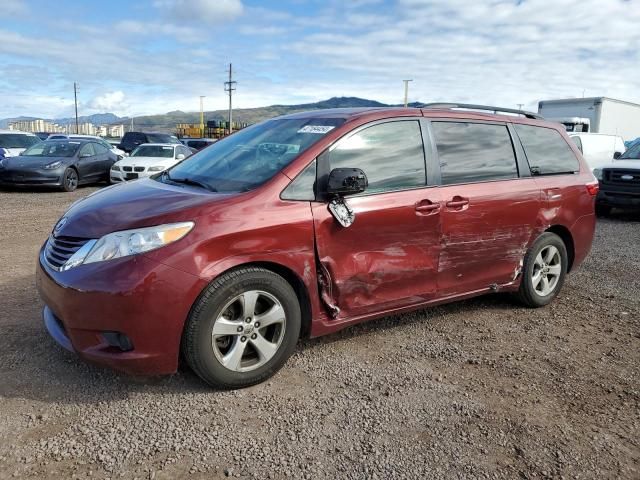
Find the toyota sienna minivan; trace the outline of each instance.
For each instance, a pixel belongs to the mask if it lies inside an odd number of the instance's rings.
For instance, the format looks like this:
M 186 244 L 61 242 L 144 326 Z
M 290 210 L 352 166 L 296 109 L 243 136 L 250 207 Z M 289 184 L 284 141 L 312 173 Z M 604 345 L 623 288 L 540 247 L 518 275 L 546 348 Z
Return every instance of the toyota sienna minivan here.
M 293 114 L 263 122 L 233 134 L 160 174 L 134 182 L 108 187 L 77 202 L 60 219 L 38 255 L 37 286 L 45 304 L 43 315 L 46 328 L 58 343 L 89 361 L 134 374 L 169 374 L 177 370 L 180 355 L 205 382 L 217 387 L 238 388 L 264 381 L 283 366 L 301 336 L 321 336 L 365 320 L 494 292 L 512 292 L 528 307 L 543 307 L 557 296 L 568 272 L 580 265 L 590 249 L 594 232 L 594 202 L 599 186 L 577 148 L 560 126 L 527 112 L 469 105 L 441 104 L 415 108 L 338 109 Z

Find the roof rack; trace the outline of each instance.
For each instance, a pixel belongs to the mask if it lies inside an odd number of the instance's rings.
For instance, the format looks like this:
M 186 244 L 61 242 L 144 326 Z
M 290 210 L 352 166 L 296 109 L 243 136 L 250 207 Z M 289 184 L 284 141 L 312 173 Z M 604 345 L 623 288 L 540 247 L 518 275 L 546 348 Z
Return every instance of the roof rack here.
M 534 113 L 522 110 L 490 106 L 470 104 L 454 103 L 429 103 L 423 104 L 422 108 L 445 109 L 465 109 L 474 110 L 491 111 L 496 114 L 499 112 L 523 115 L 527 118 L 536 119 L 545 119 L 540 115 Z

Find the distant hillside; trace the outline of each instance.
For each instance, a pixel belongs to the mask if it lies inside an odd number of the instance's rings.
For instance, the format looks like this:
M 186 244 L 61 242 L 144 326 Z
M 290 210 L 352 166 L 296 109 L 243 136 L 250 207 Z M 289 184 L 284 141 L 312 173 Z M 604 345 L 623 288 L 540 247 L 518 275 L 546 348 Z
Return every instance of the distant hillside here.
M 238 122 L 254 123 L 281 115 L 312 110 L 336 108 L 352 108 L 398 106 L 385 104 L 377 101 L 353 97 L 334 97 L 329 99 L 312 103 L 289 105 L 275 105 L 253 108 L 237 108 L 233 110 L 234 120 Z M 133 121 L 135 130 L 148 131 L 152 130 L 170 132 L 174 132 L 177 124 L 183 123 L 190 124 L 198 124 L 200 120 L 200 112 L 172 111 L 164 114 L 150 115 L 134 117 Z M 130 125 L 131 119 L 127 117 L 119 117 L 112 113 L 102 113 L 79 117 L 79 123 L 89 122 L 96 125 L 107 124 L 121 124 Z M 204 112 L 205 120 L 226 120 L 228 115 L 227 109 Z M 38 117 L 19 117 L 0 120 L 0 128 L 6 128 L 9 122 L 17 120 L 31 120 Z M 54 119 L 50 121 L 63 125 L 75 122 L 75 117 Z M 413 103 L 409 106 L 420 106 L 420 103 Z
M 101 113 L 85 116 L 79 116 L 78 119 L 79 123 L 83 123 L 88 122 L 97 125 L 112 124 L 120 122 L 123 119 L 112 113 Z M 27 121 L 39 119 L 40 117 L 23 116 L 19 117 L 0 119 L 0 128 L 8 128 L 9 123 L 17 121 Z M 75 117 L 66 117 L 68 118 L 43 119 L 61 125 L 66 125 L 75 122 Z
M 234 108 L 233 113 L 234 121 L 252 124 L 270 118 L 282 115 L 304 111 L 323 109 L 336 108 L 384 107 L 389 105 L 377 101 L 351 97 L 334 97 L 327 100 L 305 104 L 287 105 L 274 105 L 263 107 L 238 109 Z M 165 114 L 134 117 L 134 130 L 148 130 L 153 129 L 161 131 L 174 131 L 177 123 L 198 124 L 200 120 L 200 112 L 193 112 L 173 111 Z M 204 112 L 205 120 L 226 120 L 228 116 L 228 110 L 217 110 Z M 129 123 L 130 119 L 120 119 L 124 123 Z

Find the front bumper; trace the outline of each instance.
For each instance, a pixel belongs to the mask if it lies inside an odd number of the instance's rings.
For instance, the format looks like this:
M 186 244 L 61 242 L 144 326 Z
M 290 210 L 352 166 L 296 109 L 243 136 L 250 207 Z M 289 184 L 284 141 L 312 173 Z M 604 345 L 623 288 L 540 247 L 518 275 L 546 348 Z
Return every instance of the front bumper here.
M 117 183 L 135 180 L 149 177 L 154 174 L 159 173 L 158 171 L 150 172 L 146 171 L 142 172 L 130 172 L 118 171 L 110 170 L 110 178 L 112 183 Z
M 39 169 L 41 170 L 30 170 L 26 171 L 16 170 L 0 170 L 0 185 L 25 186 L 61 186 L 63 181 L 62 179 L 64 172 L 64 168 L 61 172 L 61 169 L 49 170 Z
M 613 207 L 632 208 L 640 208 L 640 193 L 627 191 L 599 190 L 596 200 L 596 204 L 605 205 Z
M 64 272 L 57 272 L 46 265 L 41 249 L 36 275 L 37 288 L 44 302 L 43 319 L 48 332 L 61 346 L 76 353 L 85 360 L 131 374 L 150 375 L 170 374 L 177 370 L 180 344 L 183 327 L 193 303 L 206 284 L 204 280 L 141 256 L 135 256 L 92 265 L 81 266 Z M 119 348 L 109 341 L 109 335 L 115 332 L 126 335 L 134 348 L 126 350 Z

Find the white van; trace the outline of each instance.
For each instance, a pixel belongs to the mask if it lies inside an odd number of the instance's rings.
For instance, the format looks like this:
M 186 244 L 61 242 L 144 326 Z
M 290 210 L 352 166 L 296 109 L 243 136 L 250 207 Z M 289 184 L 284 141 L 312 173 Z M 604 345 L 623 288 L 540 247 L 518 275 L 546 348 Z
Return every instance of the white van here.
M 35 144 L 40 142 L 40 138 L 33 134 L 28 132 L 9 130 L 0 130 L 0 158 L 5 157 L 17 156 L 27 148 Z
M 619 136 L 595 133 L 577 132 L 567 132 L 570 137 L 577 145 L 591 169 L 598 168 L 611 163 L 615 159 L 616 159 L 625 152 L 624 140 Z

